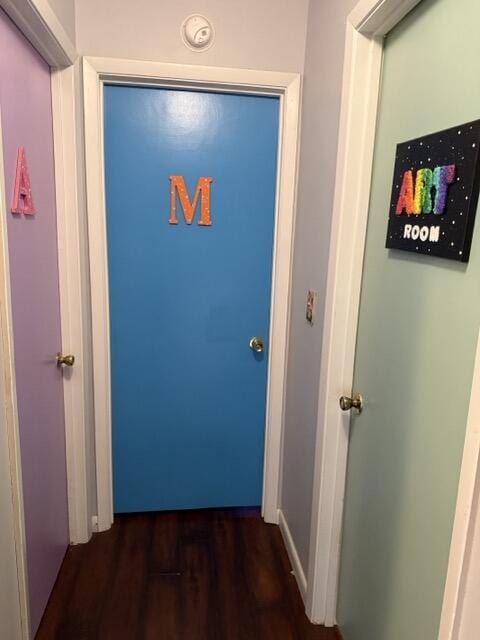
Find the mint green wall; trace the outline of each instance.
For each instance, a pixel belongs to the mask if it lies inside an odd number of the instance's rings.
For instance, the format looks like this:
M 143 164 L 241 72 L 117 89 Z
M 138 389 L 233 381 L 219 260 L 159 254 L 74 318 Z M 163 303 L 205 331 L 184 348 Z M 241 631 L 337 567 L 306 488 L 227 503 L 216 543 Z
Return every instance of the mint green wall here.
M 345 640 L 433 640 L 437 638 L 453 522 L 476 343 L 480 319 L 480 213 L 477 220 L 469 265 L 384 249 L 396 143 L 480 117 L 480 3 L 476 0 L 426 0 L 387 37 L 377 135 L 356 360 L 355 389 L 366 396 L 365 412 L 352 420 L 341 566 L 338 618 Z

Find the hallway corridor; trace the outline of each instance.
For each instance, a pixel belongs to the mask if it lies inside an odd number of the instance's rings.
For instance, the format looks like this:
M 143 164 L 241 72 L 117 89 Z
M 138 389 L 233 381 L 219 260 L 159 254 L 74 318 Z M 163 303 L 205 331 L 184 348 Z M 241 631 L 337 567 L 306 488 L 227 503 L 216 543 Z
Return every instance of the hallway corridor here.
M 336 631 L 312 625 L 308 622 L 278 527 L 265 524 L 256 509 L 235 509 L 148 513 L 116 516 L 114 525 L 110 531 L 96 535 L 88 544 L 69 548 L 38 633 L 37 640 L 159 640 L 336 640 Z

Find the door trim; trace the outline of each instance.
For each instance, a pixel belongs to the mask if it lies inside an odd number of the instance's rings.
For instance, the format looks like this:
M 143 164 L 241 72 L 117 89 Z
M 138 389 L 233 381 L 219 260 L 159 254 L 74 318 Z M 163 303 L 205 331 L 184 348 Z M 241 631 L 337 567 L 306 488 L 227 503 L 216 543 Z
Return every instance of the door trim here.
M 74 45 L 47 0 L 0 0 L 0 6 L 8 15 L 37 51 L 52 68 L 66 67 L 74 63 L 78 55 Z
M 94 510 L 92 495 L 93 477 L 93 451 L 90 426 L 93 422 L 93 393 L 91 387 L 91 358 L 88 327 L 90 323 L 90 314 L 88 306 L 87 226 L 85 218 L 85 192 L 83 158 L 82 98 L 78 88 L 81 83 L 81 66 L 78 60 L 74 65 L 64 69 L 53 69 L 51 75 L 57 217 L 57 233 L 62 344 L 62 353 L 73 353 L 76 359 L 73 369 L 65 368 L 63 389 L 65 417 L 66 453 L 69 522 L 69 537 L 72 544 L 85 543 L 90 539 L 92 531 L 92 514 Z
M 296 195 L 297 162 L 300 118 L 300 99 L 301 77 L 297 74 L 125 60 L 87 57 L 83 60 L 87 194 L 92 315 L 95 423 L 98 523 L 98 531 L 109 529 L 113 520 L 111 426 L 109 313 L 103 135 L 103 84 L 107 82 L 169 87 L 176 87 L 279 96 L 281 104 L 279 148 L 272 285 L 266 416 L 265 449 L 262 514 L 267 522 L 278 523 L 280 489 L 282 438 L 284 414 L 293 238 Z
M 360 0 L 347 18 L 340 122 L 324 321 L 318 407 L 309 561 L 307 581 L 307 614 L 313 622 L 333 626 L 336 621 L 338 578 L 348 446 L 349 416 L 339 410 L 338 399 L 352 390 L 357 325 L 374 147 L 375 130 L 383 52 L 383 38 L 421 0 Z

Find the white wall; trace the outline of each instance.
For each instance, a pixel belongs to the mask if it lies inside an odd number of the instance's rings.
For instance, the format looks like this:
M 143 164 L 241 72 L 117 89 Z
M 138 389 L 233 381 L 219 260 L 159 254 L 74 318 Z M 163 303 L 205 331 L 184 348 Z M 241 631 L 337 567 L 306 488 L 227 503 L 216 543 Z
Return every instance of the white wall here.
M 176 0 L 172 2 L 160 0 L 81 0 L 76 3 L 76 20 L 77 48 L 80 54 L 180 63 L 290 71 L 301 71 L 303 67 L 305 46 L 305 30 L 308 0 L 243 0 L 237 3 L 230 0 Z M 184 18 L 193 13 L 202 13 L 211 20 L 216 32 L 216 40 L 211 49 L 202 53 L 189 51 L 183 44 L 180 37 L 180 26 Z
M 75 43 L 75 0 L 48 0 L 48 2 L 73 43 Z
M 303 569 L 307 574 L 308 562 L 316 424 L 317 420 L 322 330 L 335 173 L 346 17 L 358 0 L 312 0 L 309 8 L 305 65 L 299 188 L 293 275 L 293 292 L 288 363 L 288 384 L 284 446 L 282 508 L 296 546 Z M 318 291 L 318 306 L 315 324 L 312 328 L 305 320 L 305 307 L 308 288 Z

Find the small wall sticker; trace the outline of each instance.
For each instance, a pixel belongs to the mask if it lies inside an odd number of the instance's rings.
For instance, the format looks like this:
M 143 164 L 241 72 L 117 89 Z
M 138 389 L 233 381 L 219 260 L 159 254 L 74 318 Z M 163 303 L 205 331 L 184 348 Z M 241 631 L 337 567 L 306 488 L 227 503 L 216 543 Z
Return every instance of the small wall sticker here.
M 480 183 L 479 164 L 480 132 L 480 119 L 397 145 L 386 243 L 386 247 L 467 262 L 469 257 Z
M 213 177 L 200 177 L 197 184 L 193 201 L 190 200 L 184 177 L 180 175 L 172 175 L 169 177 L 171 184 L 171 198 L 169 223 L 174 225 L 178 224 L 177 209 L 177 196 L 183 211 L 184 218 L 187 225 L 191 225 L 195 214 L 199 199 L 200 199 L 200 216 L 198 224 L 201 226 L 212 226 L 211 213 L 211 184 L 213 181 Z
M 12 205 L 11 212 L 15 214 L 27 214 L 31 215 L 36 213 L 34 205 L 28 168 L 25 148 L 20 146 L 17 152 L 16 171 Z

